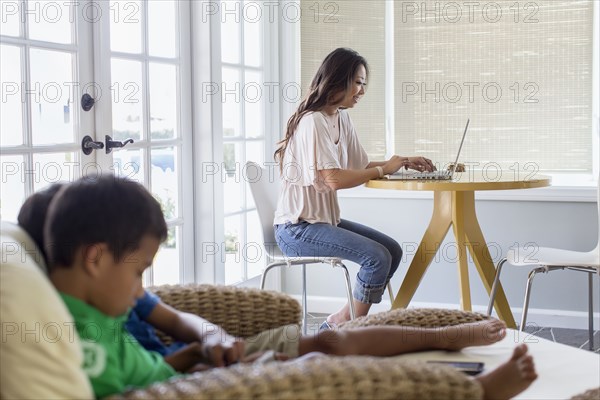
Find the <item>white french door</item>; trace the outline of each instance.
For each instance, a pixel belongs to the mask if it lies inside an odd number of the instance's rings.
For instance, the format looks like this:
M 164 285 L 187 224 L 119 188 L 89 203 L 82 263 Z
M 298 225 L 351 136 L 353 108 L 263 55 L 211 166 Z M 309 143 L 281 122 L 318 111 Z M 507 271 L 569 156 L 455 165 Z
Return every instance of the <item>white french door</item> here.
M 216 182 L 215 221 L 215 235 L 221 257 L 215 260 L 216 270 L 216 283 L 250 285 L 257 284 L 259 276 L 267 263 L 266 253 L 263 247 L 261 226 L 255 204 L 246 181 L 244 166 L 246 162 L 253 161 L 262 165 L 271 161 L 275 142 L 279 136 L 279 99 L 283 90 L 279 83 L 278 70 L 276 66 L 278 29 L 276 15 L 272 15 L 274 3 L 244 0 L 232 0 L 215 4 L 213 35 L 219 38 L 218 54 L 213 65 L 214 79 L 219 84 L 212 91 L 216 113 L 220 118 L 215 120 L 214 155 L 221 168 L 220 178 Z
M 2 156 L 2 185 L 0 209 L 2 219 L 15 220 L 19 207 L 28 195 L 56 181 L 69 181 L 85 175 L 113 174 L 137 180 L 149 189 L 161 204 L 169 227 L 169 235 L 145 278 L 146 284 L 193 282 L 193 218 L 191 169 L 181 165 L 191 165 L 191 103 L 189 3 L 169 0 L 139 1 L 100 1 L 59 2 L 29 1 L 2 1 L 2 106 L 0 151 Z M 89 154 L 84 154 L 81 147 L 84 139 L 88 142 Z M 120 207 L 116 198 L 110 207 Z
M 60 181 L 70 181 L 98 170 L 95 156 L 84 156 L 81 150 L 82 139 L 86 134 L 96 141 L 94 130 L 94 112 L 84 111 L 81 105 L 81 99 L 84 94 L 96 96 L 93 76 L 92 53 L 92 25 L 85 20 L 82 5 L 32 0 L 26 1 L 2 1 L 2 18 L 0 27 L 0 69 L 1 89 L 0 116 L 0 166 L 1 170 L 0 213 L 3 220 L 15 221 L 22 202 L 33 192 Z
M 192 168 L 182 168 L 191 164 L 191 102 L 189 2 L 168 0 L 142 1 L 138 0 L 99 2 L 103 15 L 107 16 L 94 25 L 95 49 L 95 78 L 111 100 L 98 104 L 96 129 L 120 143 L 134 141 L 105 157 L 104 163 L 117 175 L 137 180 L 150 190 L 161 205 L 169 228 L 168 238 L 159 250 L 152 267 L 145 275 L 146 284 L 173 284 L 194 281 L 193 242 Z

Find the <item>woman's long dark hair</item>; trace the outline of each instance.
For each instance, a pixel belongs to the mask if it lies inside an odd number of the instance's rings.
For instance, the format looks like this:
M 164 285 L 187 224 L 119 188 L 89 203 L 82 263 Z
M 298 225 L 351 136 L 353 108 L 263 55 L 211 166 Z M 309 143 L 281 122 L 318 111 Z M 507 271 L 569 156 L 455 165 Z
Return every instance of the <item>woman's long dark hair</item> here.
M 280 169 L 283 168 L 283 158 L 288 145 L 295 132 L 300 120 L 306 113 L 317 111 L 328 105 L 334 104 L 342 100 L 348 89 L 353 85 L 356 73 L 361 65 L 365 68 L 368 79 L 369 70 L 367 61 L 354 50 L 347 48 L 337 48 L 328 55 L 323 61 L 312 81 L 306 95 L 295 112 L 288 121 L 285 138 L 278 143 L 279 146 L 274 155 L 275 160 L 280 164 Z

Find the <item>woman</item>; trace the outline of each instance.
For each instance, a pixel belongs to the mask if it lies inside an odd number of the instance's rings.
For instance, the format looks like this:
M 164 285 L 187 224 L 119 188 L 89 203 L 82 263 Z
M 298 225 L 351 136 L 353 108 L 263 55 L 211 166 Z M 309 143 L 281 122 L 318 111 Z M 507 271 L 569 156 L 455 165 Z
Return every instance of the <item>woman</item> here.
M 280 164 L 282 179 L 282 187 L 274 220 L 276 241 L 286 256 L 320 256 L 337 257 L 355 262 L 361 265 L 353 293 L 356 316 L 366 315 L 372 304 L 381 302 L 384 289 L 399 265 L 403 251 L 395 240 L 371 228 L 349 221 L 341 219 L 336 190 L 359 186 L 372 179 L 381 178 L 386 174 L 391 174 L 403 167 L 424 171 L 431 171 L 435 169 L 431 161 L 422 157 L 405 157 L 395 155 L 386 161 L 369 161 L 366 153 L 360 144 L 355 130 L 346 109 L 354 107 L 364 94 L 368 75 L 368 64 L 364 58 L 351 49 L 337 48 L 326 57 L 312 81 L 306 96 L 288 122 L 286 134 L 275 154 L 275 158 Z M 350 319 L 350 305 L 346 304 L 343 308 L 328 317 L 321 328 L 325 329 Z

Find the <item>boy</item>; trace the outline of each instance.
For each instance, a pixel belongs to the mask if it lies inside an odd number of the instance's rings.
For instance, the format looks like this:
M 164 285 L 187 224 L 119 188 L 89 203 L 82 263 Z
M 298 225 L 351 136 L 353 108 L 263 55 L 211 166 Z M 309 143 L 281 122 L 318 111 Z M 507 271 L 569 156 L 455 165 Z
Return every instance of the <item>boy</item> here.
M 85 354 L 84 367 L 97 397 L 118 393 L 129 387 L 143 387 L 176 375 L 175 371 L 159 354 L 145 351 L 124 328 L 125 314 L 144 294 L 141 277 L 145 269 L 150 266 L 161 242 L 166 238 L 167 228 L 158 202 L 139 184 L 118 177 L 103 177 L 95 180 L 81 179 L 60 190 L 50 204 L 44 230 L 45 246 L 50 266 L 50 279 L 58 290 L 75 320 Z M 467 346 L 490 344 L 501 339 L 505 334 L 503 322 L 492 320 L 479 323 L 465 324 L 437 329 L 425 329 L 396 326 L 376 326 L 343 331 L 324 331 L 315 336 L 284 339 L 287 327 L 280 328 L 271 343 L 275 349 L 283 348 L 287 353 L 278 358 L 283 359 L 318 352 L 334 355 L 362 355 L 387 356 L 428 349 L 459 350 Z M 532 359 L 524 346 L 518 346 L 510 360 L 495 370 L 476 378 L 483 388 L 486 398 L 509 398 L 525 389 L 536 377 Z M 268 348 L 247 350 L 245 341 L 227 335 L 218 343 L 202 343 L 202 330 L 197 330 L 198 334 L 178 369 L 193 370 L 196 363 L 208 356 L 214 365 L 240 362 L 251 351 L 261 351 Z
M 75 320 L 84 352 L 84 369 L 89 378 L 96 396 L 101 397 L 120 392 L 129 386 L 141 387 L 176 375 L 175 370 L 163 361 L 160 355 L 146 351 L 124 330 L 123 323 L 128 310 L 143 293 L 141 278 L 143 271 L 151 264 L 160 244 L 167 237 L 167 228 L 159 205 L 141 185 L 114 177 L 103 177 L 95 181 L 83 179 L 66 186 L 57 193 L 50 205 L 44 231 L 45 249 L 50 265 L 50 280 L 59 291 L 62 298 Z
M 128 331 L 146 350 L 156 352 L 165 357 L 165 361 L 177 371 L 182 372 L 189 372 L 190 368 L 204 369 L 202 365 L 198 365 L 200 359 L 218 367 L 227 365 L 232 357 L 237 361 L 241 356 L 238 348 L 240 344 L 236 338 L 228 334 L 221 328 L 195 315 L 178 311 L 161 302 L 156 296 L 149 292 L 145 291 L 143 296 L 137 300 L 136 306 L 132 308 L 125 326 Z M 40 250 L 44 263 L 47 263 L 48 257 L 44 249 L 44 224 L 50 203 L 59 191 L 67 185 L 63 183 L 57 183 L 35 193 L 26 200 L 19 211 L 18 220 L 19 225 L 28 233 Z M 155 328 L 167 333 L 178 341 L 170 346 L 165 346 L 154 332 Z

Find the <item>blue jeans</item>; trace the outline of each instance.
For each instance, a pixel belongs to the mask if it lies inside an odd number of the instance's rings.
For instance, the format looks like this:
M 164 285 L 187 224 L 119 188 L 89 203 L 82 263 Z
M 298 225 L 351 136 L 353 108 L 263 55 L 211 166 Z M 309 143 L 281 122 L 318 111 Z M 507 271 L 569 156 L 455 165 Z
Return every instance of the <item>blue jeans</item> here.
M 399 244 L 393 239 L 373 229 L 363 225 L 342 219 L 338 226 L 325 223 L 317 223 L 313 224 L 303 221 L 294 224 L 290 223 L 275 225 L 275 238 L 284 255 L 291 257 L 335 257 L 358 263 L 361 267 L 357 275 L 356 285 L 353 291 L 354 298 L 360 302 L 369 304 L 381 302 L 383 293 L 388 282 L 398 268 L 402 255 L 402 250 Z

